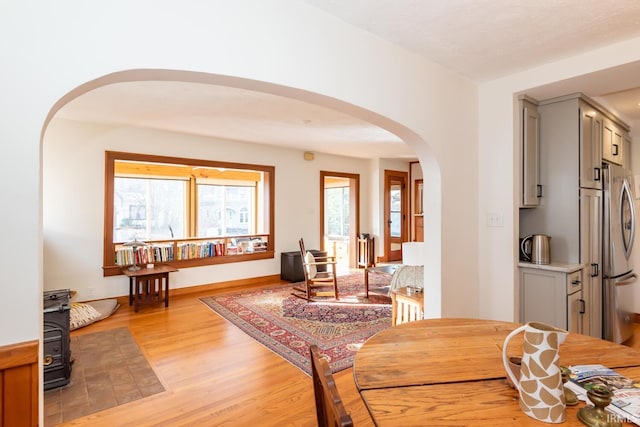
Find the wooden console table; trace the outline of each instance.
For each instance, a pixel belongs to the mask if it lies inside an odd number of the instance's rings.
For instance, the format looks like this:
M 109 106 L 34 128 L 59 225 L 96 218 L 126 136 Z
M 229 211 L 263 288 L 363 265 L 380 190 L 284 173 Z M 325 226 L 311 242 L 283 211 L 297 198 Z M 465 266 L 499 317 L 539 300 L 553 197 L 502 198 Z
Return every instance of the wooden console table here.
M 169 304 L 169 273 L 178 271 L 179 270 L 168 265 L 160 265 L 153 268 L 143 268 L 132 271 L 124 268 L 123 272 L 129 279 L 129 305 L 134 305 L 134 311 L 138 312 L 139 306 L 151 304 L 163 300 L 166 308 Z

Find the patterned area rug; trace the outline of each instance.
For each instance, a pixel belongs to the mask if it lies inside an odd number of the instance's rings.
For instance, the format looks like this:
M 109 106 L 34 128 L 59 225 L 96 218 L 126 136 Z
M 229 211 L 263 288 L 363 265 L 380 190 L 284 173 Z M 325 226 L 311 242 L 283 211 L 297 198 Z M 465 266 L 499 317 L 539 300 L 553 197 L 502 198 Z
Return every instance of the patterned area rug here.
M 309 346 L 315 343 L 320 349 L 322 354 L 329 359 L 332 372 L 337 372 L 351 367 L 357 350 L 372 335 L 391 326 L 391 299 L 387 296 L 370 292 L 369 298 L 364 298 L 363 273 L 343 276 L 337 278 L 341 302 L 330 301 L 308 302 L 292 295 L 294 284 L 271 287 L 210 297 L 201 298 L 201 301 L 221 316 L 237 326 L 250 336 L 309 375 L 311 374 Z M 369 288 L 380 288 L 384 290 L 391 278 L 383 275 L 371 275 Z

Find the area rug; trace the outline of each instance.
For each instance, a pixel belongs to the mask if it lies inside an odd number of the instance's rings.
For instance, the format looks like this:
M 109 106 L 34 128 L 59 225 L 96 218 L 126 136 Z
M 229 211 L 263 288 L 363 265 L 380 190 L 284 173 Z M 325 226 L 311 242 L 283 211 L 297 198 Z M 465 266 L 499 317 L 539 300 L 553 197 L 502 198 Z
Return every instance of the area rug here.
M 369 337 L 391 326 L 391 301 L 388 296 L 371 293 L 368 299 L 364 297 L 363 274 L 353 274 L 338 277 L 339 293 L 343 302 L 328 301 L 316 302 L 308 302 L 292 295 L 294 284 L 290 284 L 201 298 L 201 301 L 222 317 L 231 322 L 257 341 L 309 375 L 311 375 L 309 347 L 312 343 L 318 345 L 322 354 L 327 358 L 334 373 L 351 367 L 357 350 Z M 382 275 L 376 275 L 370 279 L 370 288 L 384 288 L 391 279 Z
M 71 357 L 73 361 L 70 383 L 66 386 L 44 392 L 45 426 L 68 421 L 158 393 L 165 390 L 127 328 L 117 328 L 111 330 L 79 335 L 71 337 Z

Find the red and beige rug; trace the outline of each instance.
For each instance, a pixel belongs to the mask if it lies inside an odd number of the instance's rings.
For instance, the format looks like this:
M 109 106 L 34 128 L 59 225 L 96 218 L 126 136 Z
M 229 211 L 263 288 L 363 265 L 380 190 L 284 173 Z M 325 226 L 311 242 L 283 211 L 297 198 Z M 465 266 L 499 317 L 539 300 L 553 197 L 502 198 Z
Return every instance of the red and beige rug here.
M 386 296 L 370 293 L 369 298 L 364 298 L 363 273 L 338 277 L 340 301 L 309 302 L 292 295 L 293 284 L 283 285 L 201 298 L 202 302 L 266 347 L 306 373 L 311 374 L 309 346 L 315 343 L 320 349 L 322 354 L 329 359 L 332 372 L 337 372 L 351 367 L 357 350 L 372 335 L 391 326 L 391 299 Z M 389 284 L 390 279 L 382 275 L 372 275 L 370 279 L 370 288 L 382 287 Z

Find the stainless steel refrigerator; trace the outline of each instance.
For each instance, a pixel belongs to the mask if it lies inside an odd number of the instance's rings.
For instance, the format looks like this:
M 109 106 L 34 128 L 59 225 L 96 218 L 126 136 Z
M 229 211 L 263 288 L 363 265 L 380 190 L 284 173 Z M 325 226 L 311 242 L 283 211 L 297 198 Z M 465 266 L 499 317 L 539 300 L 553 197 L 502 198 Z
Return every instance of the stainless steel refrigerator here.
M 635 200 L 633 178 L 623 167 L 617 165 L 604 163 L 603 168 L 603 221 L 603 324 L 603 338 L 618 343 L 625 341 L 633 335 L 633 289 L 638 278 L 633 269 L 632 249 L 633 251 L 636 219 L 634 205 Z

